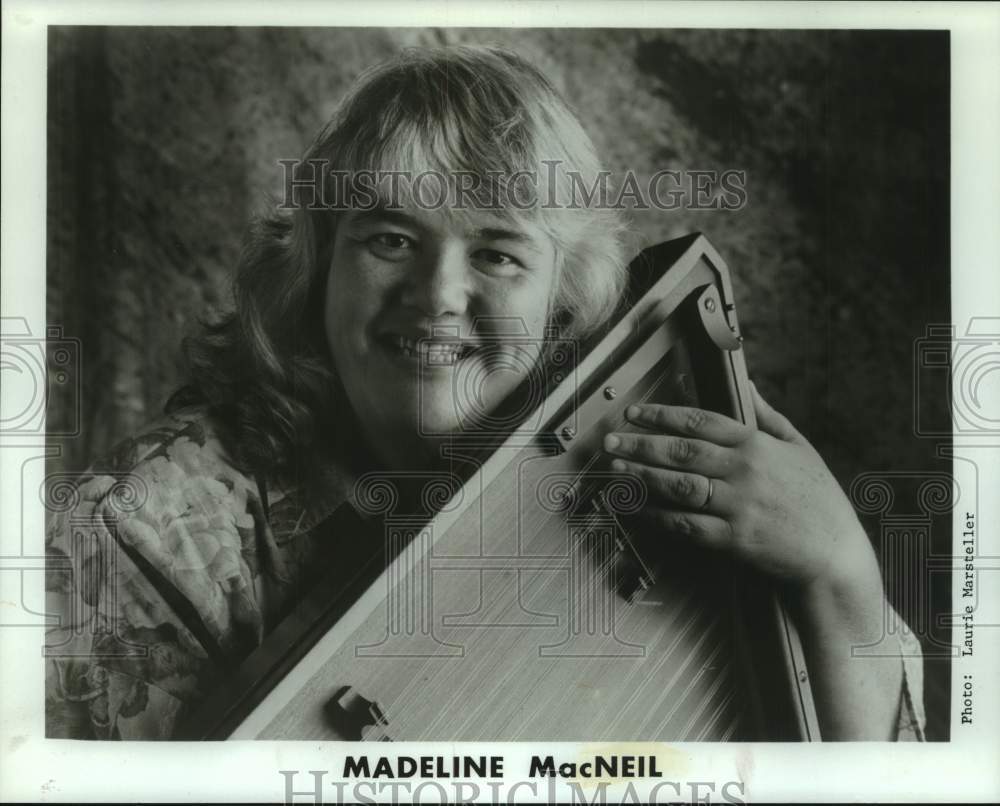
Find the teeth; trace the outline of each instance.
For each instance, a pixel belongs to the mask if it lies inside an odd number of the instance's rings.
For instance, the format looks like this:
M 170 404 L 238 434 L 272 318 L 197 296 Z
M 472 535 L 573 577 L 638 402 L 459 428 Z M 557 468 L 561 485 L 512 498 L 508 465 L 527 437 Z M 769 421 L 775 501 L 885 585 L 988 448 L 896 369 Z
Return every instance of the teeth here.
M 446 366 L 456 364 L 463 351 L 462 346 L 454 343 L 419 341 L 400 336 L 394 338 L 394 345 L 408 357 L 418 356 L 424 359 L 426 364 L 436 366 Z

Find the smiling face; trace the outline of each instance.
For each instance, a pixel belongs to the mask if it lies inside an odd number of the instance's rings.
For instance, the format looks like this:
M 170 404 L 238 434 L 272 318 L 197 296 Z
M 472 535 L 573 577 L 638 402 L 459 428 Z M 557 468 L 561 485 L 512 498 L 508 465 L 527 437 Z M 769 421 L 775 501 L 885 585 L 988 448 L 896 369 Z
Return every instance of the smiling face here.
M 480 211 L 458 216 L 408 205 L 401 210 L 349 211 L 338 221 L 326 291 L 325 329 L 336 369 L 366 438 L 380 461 L 396 468 L 420 465 L 444 436 L 469 428 L 470 418 L 490 412 L 527 376 L 540 351 L 556 282 L 556 249 L 547 235 L 533 224 Z

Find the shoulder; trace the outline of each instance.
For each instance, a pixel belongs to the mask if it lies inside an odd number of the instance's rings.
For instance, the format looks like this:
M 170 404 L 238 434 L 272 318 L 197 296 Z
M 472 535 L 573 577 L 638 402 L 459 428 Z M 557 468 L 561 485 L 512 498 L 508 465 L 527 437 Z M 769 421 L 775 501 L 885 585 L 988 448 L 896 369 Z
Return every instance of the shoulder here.
M 150 576 L 162 577 L 173 585 L 221 632 L 225 602 L 221 600 L 219 586 L 242 588 L 252 583 L 252 572 L 243 558 L 244 544 L 250 544 L 263 519 L 255 480 L 235 465 L 221 435 L 225 428 L 202 408 L 190 408 L 165 416 L 119 444 L 82 474 L 51 479 L 45 494 L 49 508 L 45 540 L 49 556 L 73 558 L 73 565 L 102 567 L 101 577 L 113 573 L 119 581 L 119 597 L 140 599 L 148 609 Z M 89 604 L 95 604 L 100 591 L 81 591 Z M 78 587 L 94 575 L 76 573 Z M 118 568 L 108 566 L 113 557 Z
M 162 417 L 116 445 L 82 473 L 51 477 L 47 496 L 50 512 L 76 510 L 87 503 L 105 502 L 109 510 L 108 514 L 126 518 L 147 510 L 168 507 L 172 501 L 184 501 L 192 505 L 203 499 L 217 506 L 227 504 L 232 497 L 245 498 L 246 492 L 256 490 L 256 483 L 251 474 L 237 467 L 224 438 L 227 428 L 203 407 L 190 407 Z
M 168 464 L 173 465 L 175 472 L 187 474 L 217 474 L 224 477 L 246 479 L 248 474 L 238 470 L 224 438 L 229 426 L 210 413 L 205 406 L 191 406 L 166 415 L 144 427 L 135 435 L 121 441 L 89 468 L 92 475 L 116 475 L 145 471 Z
M 252 475 L 237 466 L 223 437 L 227 426 L 200 406 L 179 410 L 154 421 L 134 435 L 122 441 L 75 480 L 69 511 L 78 519 L 98 516 L 106 523 L 113 521 L 121 525 L 127 538 L 144 544 L 146 550 L 154 547 L 141 537 L 149 532 L 144 526 L 155 529 L 161 549 L 173 553 L 182 547 L 177 542 L 198 541 L 202 555 L 214 542 L 210 536 L 226 532 L 236 538 L 241 527 L 253 528 L 253 515 L 259 507 L 258 486 Z M 177 541 L 169 537 L 176 532 Z

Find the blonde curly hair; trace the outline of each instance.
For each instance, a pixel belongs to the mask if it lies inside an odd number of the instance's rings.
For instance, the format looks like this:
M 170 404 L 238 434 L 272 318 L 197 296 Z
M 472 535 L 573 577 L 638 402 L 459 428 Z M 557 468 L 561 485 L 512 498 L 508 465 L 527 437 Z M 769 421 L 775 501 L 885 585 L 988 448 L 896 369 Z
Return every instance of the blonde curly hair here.
M 294 178 L 300 197 L 305 185 L 313 184 L 312 202 L 328 197 L 334 172 L 425 170 L 488 177 L 513 177 L 545 168 L 548 188 L 569 204 L 540 201 L 504 211 L 505 215 L 529 215 L 549 234 L 557 250 L 557 277 L 550 316 L 564 338 L 585 338 L 608 319 L 620 301 L 626 281 L 620 213 L 606 205 L 579 202 L 579 187 L 591 187 L 602 172 L 594 147 L 572 110 L 539 70 L 516 54 L 498 47 L 411 48 L 364 73 L 300 160 Z M 317 203 L 285 205 L 255 222 L 236 269 L 234 284 L 235 310 L 184 343 L 193 383 L 176 393 L 168 404 L 168 410 L 199 400 L 225 412 L 238 431 L 236 458 L 246 466 L 277 472 L 302 464 L 301 445 L 322 445 L 345 412 L 324 332 L 323 301 L 336 226 L 342 211 Z

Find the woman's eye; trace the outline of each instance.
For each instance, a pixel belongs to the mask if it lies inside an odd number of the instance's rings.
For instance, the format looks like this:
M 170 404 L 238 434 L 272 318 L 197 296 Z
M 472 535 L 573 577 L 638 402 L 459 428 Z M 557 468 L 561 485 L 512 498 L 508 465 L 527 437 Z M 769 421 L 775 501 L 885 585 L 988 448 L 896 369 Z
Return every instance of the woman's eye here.
M 376 257 L 383 260 L 395 262 L 405 261 L 412 257 L 413 251 L 416 247 L 416 241 L 410 237 L 399 233 L 391 232 L 383 232 L 372 235 L 366 239 L 367 249 Z
M 480 249 L 475 252 L 473 256 L 476 259 L 487 265 L 490 270 L 506 273 L 512 273 L 523 266 L 516 258 L 504 253 L 490 249 Z
M 389 232 L 387 233 L 381 233 L 371 236 L 369 242 L 378 246 L 393 250 L 403 250 L 412 248 L 414 242 L 408 237 L 402 234 Z

